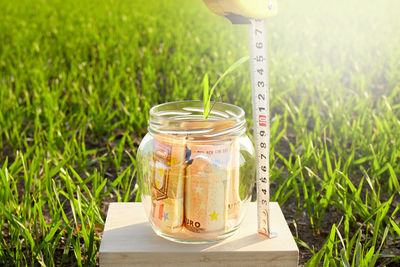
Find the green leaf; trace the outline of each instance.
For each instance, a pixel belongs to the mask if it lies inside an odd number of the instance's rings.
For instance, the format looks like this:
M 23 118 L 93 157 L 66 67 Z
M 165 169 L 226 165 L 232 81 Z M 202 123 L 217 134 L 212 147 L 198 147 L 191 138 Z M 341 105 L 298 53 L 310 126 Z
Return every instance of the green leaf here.
M 390 180 L 393 184 L 397 192 L 400 192 L 400 185 L 398 179 L 394 170 L 391 164 L 389 163 L 387 163 L 390 174 Z
M 211 111 L 209 108 L 212 96 L 215 90 L 215 89 L 218 85 L 223 79 L 226 76 L 230 73 L 237 69 L 238 67 L 244 63 L 249 60 L 249 56 L 245 56 L 240 59 L 230 66 L 219 78 L 213 86 L 211 90 L 209 92 L 208 81 L 208 75 L 206 74 L 203 80 L 203 98 L 204 115 L 204 119 L 207 119 Z M 204 97 L 206 95 L 209 97 L 207 98 Z M 207 90 L 207 94 L 206 93 Z
M 58 230 L 62 223 L 62 221 L 58 221 L 55 225 L 52 225 L 52 229 L 51 230 L 46 236 L 43 242 L 44 244 L 49 243 L 50 243 L 53 237 Z
M 372 246 L 369 250 L 365 256 L 365 258 L 364 258 L 366 263 L 367 263 L 369 267 L 371 262 L 375 251 L 375 246 Z
M 354 259 L 356 266 L 360 266 L 362 264 L 363 260 L 361 256 L 362 245 L 360 241 L 359 243 L 360 237 L 357 241 L 355 250 Z M 361 237 L 361 234 L 358 236 Z
M 103 190 L 108 180 L 106 179 L 103 180 L 103 181 L 97 189 L 95 193 L 95 198 L 98 199 L 101 192 L 101 190 Z
M 135 202 L 141 202 L 141 196 L 140 189 L 139 187 L 136 193 L 135 200 Z
M 400 229 L 398 225 L 396 225 L 396 223 L 391 219 L 390 218 L 390 223 L 391 223 L 393 227 L 393 231 L 394 229 L 395 231 L 399 236 L 400 238 Z
M 345 267 L 350 267 L 350 265 L 346 257 L 346 254 L 344 249 L 341 249 L 340 255 L 341 253 L 341 258 L 342 262 Z
M 209 78 L 207 72 L 204 77 L 202 82 L 203 92 L 203 113 L 204 119 L 207 119 L 208 112 L 209 106 L 208 97 L 209 99 Z
M 294 236 L 294 238 L 297 244 L 307 249 L 312 252 L 314 252 L 313 250 L 307 243 L 300 239 Z
M 321 260 L 324 255 L 325 251 L 325 247 L 323 247 L 318 253 L 314 254 L 310 260 L 306 262 L 305 267 L 309 267 L 320 266 L 320 264 Z

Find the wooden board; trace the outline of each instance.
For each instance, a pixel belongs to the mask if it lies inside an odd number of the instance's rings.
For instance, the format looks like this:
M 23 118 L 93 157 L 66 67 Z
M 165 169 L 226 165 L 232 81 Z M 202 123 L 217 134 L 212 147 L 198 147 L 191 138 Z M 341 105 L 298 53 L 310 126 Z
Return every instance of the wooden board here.
M 234 236 L 218 243 L 202 245 L 180 244 L 163 239 L 154 233 L 145 215 L 144 209 L 141 203 L 111 203 L 109 209 L 100 248 L 100 266 L 178 266 L 277 266 L 281 267 L 290 266 L 297 266 L 298 260 L 298 249 L 278 204 L 270 202 L 271 222 L 271 230 L 279 235 L 275 238 L 267 239 L 257 234 L 257 228 L 256 203 L 251 203 L 246 217 L 238 233 Z

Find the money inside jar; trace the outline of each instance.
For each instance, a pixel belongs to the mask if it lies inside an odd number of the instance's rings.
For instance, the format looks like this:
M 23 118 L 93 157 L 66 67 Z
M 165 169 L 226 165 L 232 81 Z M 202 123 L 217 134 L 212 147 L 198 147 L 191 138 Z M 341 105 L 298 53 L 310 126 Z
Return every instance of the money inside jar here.
M 151 184 L 152 188 L 152 209 L 151 214 L 154 224 L 166 233 L 175 233 L 181 231 L 191 234 L 209 234 L 224 232 L 235 224 L 227 221 L 238 218 L 240 202 L 239 191 L 239 147 L 236 138 L 229 138 L 225 141 L 211 142 L 198 142 L 174 141 L 163 138 L 155 138 L 154 144 L 153 167 Z
M 170 240 L 185 243 L 204 243 L 213 242 L 227 238 L 236 232 L 244 218 L 247 206 L 250 200 L 255 181 L 255 160 L 253 144 L 246 134 L 244 114 L 243 110 L 236 106 L 223 103 L 216 103 L 211 116 L 205 120 L 202 115 L 202 103 L 194 101 L 164 103 L 155 107 L 150 111 L 149 132 L 143 139 L 139 148 L 138 157 L 138 183 L 142 202 L 152 227 L 156 234 Z

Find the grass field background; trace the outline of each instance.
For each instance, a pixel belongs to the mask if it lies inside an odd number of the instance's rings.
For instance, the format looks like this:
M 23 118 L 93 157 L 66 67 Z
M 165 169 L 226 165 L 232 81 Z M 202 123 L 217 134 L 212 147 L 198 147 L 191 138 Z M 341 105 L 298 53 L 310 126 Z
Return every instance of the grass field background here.
M 160 102 L 202 98 L 201 79 L 208 72 L 212 83 L 236 60 L 248 54 L 247 26 L 232 26 L 229 21 L 213 15 L 200 0 L 92 0 L 0 1 L 0 265 L 98 265 L 97 255 L 108 202 L 114 201 L 135 201 L 137 194 L 135 161 L 138 144 L 146 132 L 149 108 Z M 272 200 L 280 203 L 301 251 L 300 263 L 312 266 L 323 265 L 366 266 L 400 264 L 400 1 L 354 1 L 281 0 L 278 16 L 269 21 L 269 47 L 271 115 L 271 174 Z M 244 66 L 228 77 L 217 89 L 215 98 L 244 107 L 251 128 L 250 72 L 248 66 Z

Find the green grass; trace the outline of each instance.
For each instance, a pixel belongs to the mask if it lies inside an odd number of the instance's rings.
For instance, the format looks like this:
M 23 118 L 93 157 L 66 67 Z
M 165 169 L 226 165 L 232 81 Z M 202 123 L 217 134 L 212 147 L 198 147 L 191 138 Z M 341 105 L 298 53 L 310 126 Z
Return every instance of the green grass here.
M 202 79 L 207 72 L 213 85 L 222 73 L 239 58 L 248 55 L 247 26 L 233 26 L 228 21 L 213 15 L 199 0 L 61 1 L 2 1 L 0 8 L 0 265 L 90 265 L 98 263 L 97 255 L 108 201 L 137 201 L 136 170 L 136 149 L 146 130 L 149 109 L 156 104 L 173 100 L 202 99 Z M 368 266 L 400 263 L 400 185 L 400 38 L 399 1 L 302 1 L 280 1 L 279 15 L 268 23 L 269 35 L 271 118 L 271 164 L 272 200 L 279 202 L 286 214 L 305 261 L 310 266 L 321 265 Z M 251 123 L 250 72 L 248 67 L 243 66 L 222 81 L 215 92 L 214 98 L 241 106 L 246 110 L 250 129 Z M 295 204 L 295 212 L 289 213 L 290 202 Z M 310 237 L 305 234 L 307 228 L 314 234 Z M 320 244 L 314 240 L 326 240 Z

